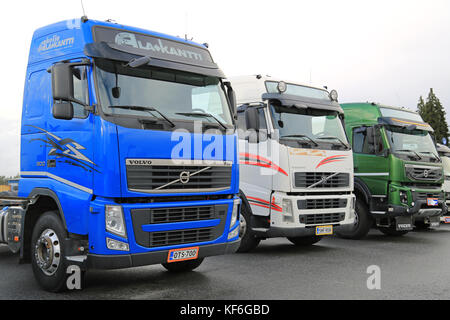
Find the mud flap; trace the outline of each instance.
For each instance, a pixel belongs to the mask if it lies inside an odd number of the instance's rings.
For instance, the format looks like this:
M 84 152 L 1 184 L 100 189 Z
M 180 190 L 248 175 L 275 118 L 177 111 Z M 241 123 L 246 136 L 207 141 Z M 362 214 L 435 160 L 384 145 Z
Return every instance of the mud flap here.
M 439 228 L 441 223 L 440 224 L 441 220 L 441 217 L 440 216 L 436 216 L 434 217 L 430 217 L 429 219 L 430 227 L 435 228 Z
M 400 217 L 400 216 L 395 218 L 396 224 L 396 230 L 399 231 L 412 231 L 413 229 L 413 225 L 412 216 L 406 217 Z

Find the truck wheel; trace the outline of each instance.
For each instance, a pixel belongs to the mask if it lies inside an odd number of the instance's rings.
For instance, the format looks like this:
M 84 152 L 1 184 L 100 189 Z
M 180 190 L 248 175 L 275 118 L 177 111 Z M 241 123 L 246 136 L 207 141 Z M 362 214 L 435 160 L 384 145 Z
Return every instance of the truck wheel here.
M 34 275 L 38 283 L 44 290 L 55 293 L 65 291 L 67 288 L 66 282 L 69 275 L 66 273 L 67 265 L 64 244 L 67 234 L 56 212 L 51 211 L 44 214 L 40 217 L 34 227 L 32 236 L 31 249 L 31 262 Z
M 356 218 L 355 223 L 353 226 L 342 229 L 335 233 L 340 237 L 346 239 L 358 240 L 362 239 L 367 236 L 372 226 L 373 222 L 372 218 L 370 215 L 369 210 L 365 202 L 358 198 L 357 197 L 355 208 L 355 212 Z
M 204 258 L 200 259 L 189 261 L 162 264 L 164 268 L 173 273 L 178 273 L 189 272 L 194 270 L 200 266 L 204 260 Z
M 237 253 L 245 253 L 249 252 L 257 247 L 260 243 L 261 239 L 256 238 L 254 232 L 252 231 L 250 223 L 251 219 L 250 214 L 247 210 L 245 206 L 242 206 L 240 218 L 240 235 L 241 243 Z
M 403 236 L 409 233 L 409 231 L 397 231 L 395 226 L 390 226 L 392 227 L 379 227 L 379 230 L 384 234 L 388 236 L 398 237 Z
M 295 245 L 298 246 L 310 246 L 315 244 L 322 240 L 322 237 L 318 236 L 308 236 L 310 237 L 305 237 L 289 238 L 287 239 Z

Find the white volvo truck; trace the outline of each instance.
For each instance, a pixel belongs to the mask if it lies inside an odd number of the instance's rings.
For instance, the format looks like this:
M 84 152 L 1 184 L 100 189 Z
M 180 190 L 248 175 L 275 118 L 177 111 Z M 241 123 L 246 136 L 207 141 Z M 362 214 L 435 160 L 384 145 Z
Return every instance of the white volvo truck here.
M 339 232 L 342 227 L 355 225 L 354 207 L 355 199 L 353 192 L 353 156 L 344 129 L 344 113 L 337 101 L 337 92 L 314 87 L 280 81 L 270 77 L 258 76 L 246 76 L 230 79 L 236 91 L 238 103 L 238 126 L 240 134 L 240 185 L 243 204 L 241 218 L 241 246 L 238 252 L 247 252 L 253 249 L 265 238 L 286 237 L 294 244 L 300 246 L 316 244 L 324 236 Z

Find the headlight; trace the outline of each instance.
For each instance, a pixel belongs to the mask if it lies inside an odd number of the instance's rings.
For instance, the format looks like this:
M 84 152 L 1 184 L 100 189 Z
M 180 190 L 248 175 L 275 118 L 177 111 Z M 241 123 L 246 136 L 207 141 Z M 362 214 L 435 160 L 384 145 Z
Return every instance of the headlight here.
M 241 202 L 238 198 L 237 200 L 234 200 L 233 210 L 231 219 L 230 228 L 231 230 L 234 227 L 238 219 L 239 211 L 239 206 Z
M 406 191 L 400 191 L 400 201 L 404 204 L 408 204 L 408 195 Z
M 283 199 L 282 203 L 283 215 L 283 221 L 286 222 L 294 222 L 293 212 L 293 208 L 292 201 L 289 199 Z
M 107 248 L 111 250 L 120 251 L 129 251 L 129 245 L 126 243 L 107 238 Z
M 123 210 L 121 206 L 106 206 L 105 209 L 105 216 L 106 230 L 109 232 L 118 236 L 126 238 L 127 234 L 126 235 L 126 230 L 123 212 Z

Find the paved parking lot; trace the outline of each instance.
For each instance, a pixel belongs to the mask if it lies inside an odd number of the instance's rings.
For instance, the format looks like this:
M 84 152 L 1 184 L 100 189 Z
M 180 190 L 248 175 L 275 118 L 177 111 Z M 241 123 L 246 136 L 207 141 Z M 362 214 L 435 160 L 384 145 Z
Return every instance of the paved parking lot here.
M 109 271 L 92 271 L 88 273 L 87 287 L 84 291 L 67 293 L 56 295 L 43 292 L 36 285 L 29 265 L 18 265 L 16 256 L 12 255 L 5 247 L 0 247 L 0 299 L 187 299 L 192 300 L 215 299 L 223 300 L 244 299 L 395 299 L 450 299 L 450 226 L 444 226 L 437 230 L 414 232 L 402 238 L 389 238 L 374 229 L 365 241 L 352 241 L 329 237 L 311 248 L 297 248 L 284 239 L 274 239 L 263 242 L 254 253 L 208 258 L 196 272 L 180 275 L 168 274 L 160 265 L 127 270 Z M 367 268 L 372 265 L 381 267 L 381 290 L 367 290 Z

